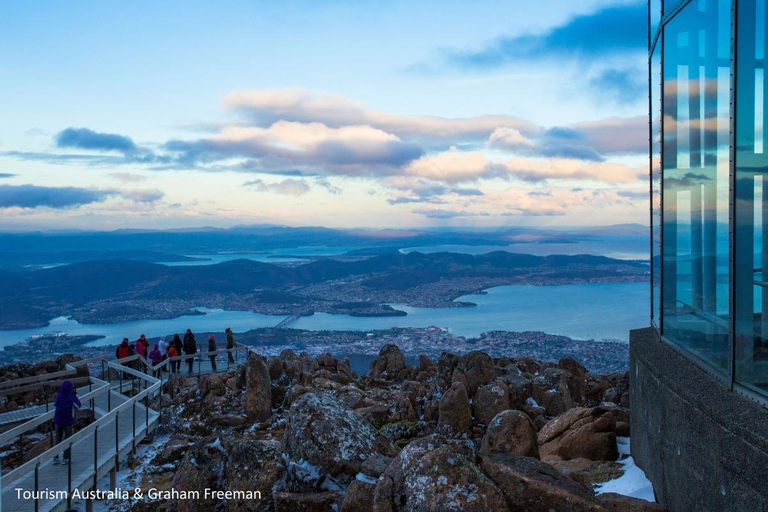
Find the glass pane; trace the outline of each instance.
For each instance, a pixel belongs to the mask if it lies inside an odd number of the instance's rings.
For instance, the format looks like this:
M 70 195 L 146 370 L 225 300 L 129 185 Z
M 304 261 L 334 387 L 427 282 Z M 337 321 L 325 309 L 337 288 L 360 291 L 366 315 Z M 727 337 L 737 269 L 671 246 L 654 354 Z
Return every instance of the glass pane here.
M 663 14 L 665 15 L 669 13 L 680 1 L 681 0 L 662 0 L 663 10 Z
M 651 318 L 654 325 L 658 327 L 660 323 L 660 286 L 661 282 L 660 273 L 661 268 L 660 257 L 660 246 L 661 236 L 660 229 L 661 213 L 660 209 L 661 161 L 661 55 L 660 45 L 657 45 L 651 59 L 651 173 L 651 248 L 651 269 L 652 297 Z
M 651 43 L 652 43 L 660 23 L 661 15 L 661 0 L 650 0 L 649 8 L 650 24 L 650 39 Z
M 662 333 L 669 340 L 692 352 L 722 371 L 728 374 L 730 349 L 729 342 L 728 253 L 730 70 L 730 0 L 693 0 L 664 27 L 663 106 L 663 168 Z
M 764 78 L 764 59 L 766 51 L 766 0 L 739 2 L 738 16 L 739 40 L 737 59 L 736 179 L 735 244 L 736 267 L 735 278 L 735 380 L 765 394 L 768 390 L 768 275 L 764 270 L 768 267 L 768 241 L 764 228 L 768 228 L 768 155 L 765 151 L 765 108 L 766 82 Z

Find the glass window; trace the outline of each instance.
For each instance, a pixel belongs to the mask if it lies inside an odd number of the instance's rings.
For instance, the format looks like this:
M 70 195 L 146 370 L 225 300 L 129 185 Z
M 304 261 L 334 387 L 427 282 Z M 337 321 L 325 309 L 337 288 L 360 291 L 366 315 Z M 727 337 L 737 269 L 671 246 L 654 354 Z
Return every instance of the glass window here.
M 669 340 L 692 352 L 726 374 L 730 365 L 728 271 L 730 72 L 730 0 L 694 0 L 664 26 L 662 197 L 663 228 L 662 277 L 662 334 Z
M 650 30 L 650 42 L 652 43 L 660 23 L 661 15 L 661 0 L 651 0 L 649 4 Z
M 766 51 L 766 0 L 739 2 L 737 25 L 738 29 L 736 97 L 735 212 L 735 246 L 736 268 L 734 278 L 735 292 L 735 358 L 734 365 L 736 381 L 758 391 L 768 392 L 768 269 L 768 237 L 765 230 L 768 226 L 768 157 L 764 127 L 766 120 L 765 102 L 766 94 L 766 81 L 764 75 L 764 62 Z
M 650 99 L 651 111 L 650 117 L 651 123 L 651 223 L 651 280 L 652 284 L 651 309 L 651 318 L 653 323 L 657 328 L 660 324 L 660 287 L 661 281 L 660 244 L 661 240 L 660 223 L 661 219 L 660 202 L 661 170 L 661 58 L 660 45 L 657 45 L 651 59 L 651 78 Z
M 672 11 L 679 2 L 680 4 L 680 0 L 662 0 L 663 10 L 663 14 L 665 15 Z M 651 3 L 653 4 L 653 0 Z

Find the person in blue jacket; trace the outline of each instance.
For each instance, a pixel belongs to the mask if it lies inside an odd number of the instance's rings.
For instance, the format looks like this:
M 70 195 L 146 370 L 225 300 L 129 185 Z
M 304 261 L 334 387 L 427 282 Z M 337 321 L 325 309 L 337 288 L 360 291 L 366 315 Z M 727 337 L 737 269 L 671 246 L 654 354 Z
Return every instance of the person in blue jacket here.
M 62 384 L 55 400 L 55 405 L 54 422 L 56 433 L 56 444 L 60 443 L 67 438 L 71 436 L 74 423 L 74 407 L 82 407 L 81 402 L 77 396 L 77 392 L 72 382 L 66 379 Z M 63 460 L 60 461 L 58 453 L 53 460 L 53 464 L 69 464 L 71 455 L 68 448 L 64 453 Z

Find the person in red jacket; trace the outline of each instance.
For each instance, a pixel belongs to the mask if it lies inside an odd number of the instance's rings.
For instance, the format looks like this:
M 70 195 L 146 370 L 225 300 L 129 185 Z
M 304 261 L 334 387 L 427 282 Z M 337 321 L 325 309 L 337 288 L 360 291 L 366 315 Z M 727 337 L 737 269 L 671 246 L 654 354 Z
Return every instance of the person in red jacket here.
M 134 349 L 130 346 L 128 338 L 124 338 L 121 344 L 117 347 L 116 354 L 117 360 L 129 357 L 134 354 Z M 125 379 L 131 378 L 132 376 L 126 372 L 123 372 L 122 378 Z M 122 366 L 130 367 L 130 362 L 124 362 Z
M 179 354 L 174 344 L 168 346 L 167 357 L 170 359 L 179 356 Z M 168 363 L 171 369 L 170 371 L 175 374 L 179 371 L 180 361 L 176 360 L 172 360 Z

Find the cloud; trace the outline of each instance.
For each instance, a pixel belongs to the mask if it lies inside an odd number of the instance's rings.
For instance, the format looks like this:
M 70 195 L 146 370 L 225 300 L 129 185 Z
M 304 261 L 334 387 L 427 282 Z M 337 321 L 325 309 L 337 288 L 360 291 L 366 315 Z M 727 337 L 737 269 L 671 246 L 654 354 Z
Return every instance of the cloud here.
M 509 63 L 550 57 L 555 58 L 605 58 L 609 56 L 630 53 L 641 53 L 646 50 L 647 30 L 647 5 L 642 3 L 606 7 L 593 13 L 577 16 L 560 25 L 538 34 L 528 34 L 499 37 L 478 50 L 472 51 L 454 51 L 449 53 L 449 62 L 462 67 L 488 68 L 501 66 Z
M 316 171 L 353 175 L 359 174 L 366 175 L 387 169 L 391 171 L 419 157 L 425 152 L 419 144 L 400 140 L 397 136 L 370 126 L 359 125 L 334 128 L 318 122 L 306 123 L 279 121 L 266 128 L 258 127 L 228 126 L 212 137 L 192 142 L 173 141 L 165 145 L 167 150 L 182 152 L 181 160 L 191 162 L 236 157 L 248 157 L 257 159 L 263 168 L 286 167 L 302 167 Z
M 226 96 L 223 102 L 225 106 L 246 115 L 259 126 L 268 126 L 280 121 L 289 121 L 301 123 L 319 122 L 329 127 L 338 128 L 345 126 L 369 126 L 405 139 L 412 138 L 454 144 L 469 140 L 484 140 L 499 127 L 513 128 L 523 133 L 535 132 L 537 128 L 533 123 L 513 116 L 503 115 L 488 115 L 465 118 L 448 118 L 436 116 L 407 115 L 376 111 L 355 100 L 322 92 L 294 88 L 285 90 L 254 90 L 236 91 Z
M 0 179 L 11 178 L 16 176 L 15 174 L 9 173 L 0 173 Z
M 142 182 L 148 180 L 145 176 L 133 173 L 120 172 L 116 173 L 110 173 L 109 176 L 121 182 L 126 183 L 137 183 Z
M 404 174 L 416 176 L 436 181 L 455 183 L 475 180 L 487 176 L 490 170 L 489 164 L 484 154 L 479 151 L 464 152 L 460 151 L 454 146 L 448 152 L 423 156 L 419 159 L 412 162 L 404 168 Z
M 534 142 L 525 136 L 517 129 L 506 127 L 499 127 L 492 132 L 488 139 L 487 145 L 490 147 L 495 147 L 510 150 L 531 148 L 535 146 Z
M 620 190 L 615 193 L 619 196 L 627 198 L 633 200 L 649 200 L 649 190 Z
M 623 164 L 604 162 L 592 162 L 561 158 L 539 159 L 520 157 L 515 157 L 494 165 L 509 175 L 527 182 L 540 182 L 545 180 L 564 179 L 599 181 L 609 183 L 631 183 L 637 181 L 639 171 Z
M 276 183 L 266 183 L 261 180 L 254 180 L 247 182 L 242 185 L 244 187 L 252 187 L 259 192 L 267 192 L 285 195 L 301 196 L 309 192 L 310 188 L 306 181 L 288 178 L 284 180 Z
M 55 137 L 55 141 L 58 147 L 63 148 L 73 148 L 98 151 L 115 151 L 126 153 L 136 151 L 137 147 L 131 138 L 122 135 L 96 132 L 87 128 L 76 128 L 70 127 L 58 133 Z
M 605 69 L 590 80 L 589 85 L 600 98 L 602 102 L 607 98 L 613 99 L 616 103 L 634 103 L 644 100 L 648 85 L 642 70 L 632 69 Z
M 24 185 L 0 185 L 0 208 L 21 208 L 30 209 L 35 208 L 68 209 L 90 204 L 103 202 L 112 197 L 117 197 L 140 203 L 154 203 L 164 198 L 164 193 L 159 190 L 134 190 L 96 189 L 76 187 L 49 187 L 26 184 Z
M 157 189 L 151 189 L 147 190 L 125 190 L 118 192 L 120 196 L 138 203 L 153 203 L 162 199 L 165 195 L 163 192 Z
M 416 209 L 411 212 L 431 219 L 442 220 L 448 220 L 460 217 L 483 216 L 488 216 L 488 214 L 484 212 L 475 213 L 467 211 L 461 210 L 435 209 Z
M 109 196 L 114 195 L 114 191 L 89 189 L 73 187 L 46 187 L 31 185 L 0 185 L 0 208 L 31 208 L 46 207 L 56 209 L 76 208 L 83 205 L 105 201 Z
M 577 123 L 569 126 L 568 129 L 580 133 L 583 144 L 603 154 L 648 154 L 648 119 L 647 114 L 628 118 L 608 118 L 596 121 Z

